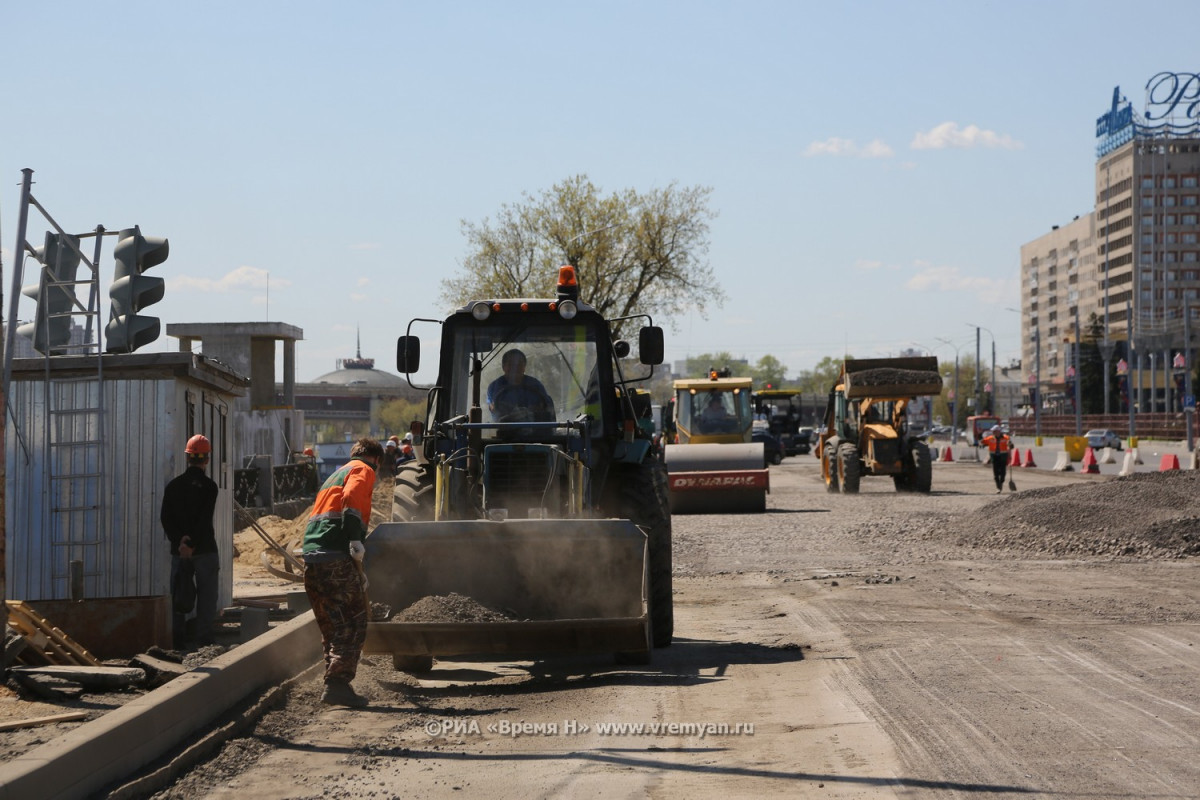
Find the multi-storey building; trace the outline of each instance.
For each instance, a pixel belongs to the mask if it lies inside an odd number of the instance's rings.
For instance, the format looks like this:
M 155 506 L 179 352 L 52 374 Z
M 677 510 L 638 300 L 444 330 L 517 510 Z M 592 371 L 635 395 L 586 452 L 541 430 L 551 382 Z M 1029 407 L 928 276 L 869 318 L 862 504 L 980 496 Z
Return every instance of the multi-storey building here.
M 1200 75 L 1161 73 L 1147 83 L 1144 113 L 1135 116 L 1130 103 L 1115 90 L 1111 109 L 1097 120 L 1098 143 L 1095 176 L 1095 210 L 1021 247 L 1023 359 L 1027 381 L 1042 385 L 1044 401 L 1065 387 L 1070 367 L 1076 313 L 1083 332 L 1094 313 L 1111 347 L 1110 379 L 1120 367 L 1129 378 L 1134 402 L 1145 412 L 1182 408 L 1182 363 L 1192 364 L 1185 333 L 1193 339 L 1200 326 L 1200 110 L 1193 97 L 1200 88 Z

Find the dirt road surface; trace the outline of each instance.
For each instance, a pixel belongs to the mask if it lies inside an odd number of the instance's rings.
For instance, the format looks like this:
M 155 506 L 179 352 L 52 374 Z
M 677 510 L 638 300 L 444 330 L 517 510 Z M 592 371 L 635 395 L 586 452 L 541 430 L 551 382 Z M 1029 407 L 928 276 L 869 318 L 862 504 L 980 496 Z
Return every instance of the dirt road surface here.
M 937 463 L 932 495 L 897 494 L 888 478 L 865 478 L 857 497 L 826 494 L 813 458 L 798 456 L 773 469 L 767 514 L 675 516 L 676 640 L 646 667 L 616 666 L 610 657 L 564 658 L 533 662 L 445 661 L 420 678 L 393 671 L 385 657 L 365 663 L 355 685 L 373 701 L 364 711 L 319 706 L 317 676 L 302 681 L 285 709 L 266 716 L 252 736 L 228 742 L 219 756 L 154 796 L 162 798 L 514 798 L 580 796 L 681 798 L 777 797 L 852 798 L 1200 798 L 1200 499 L 1196 472 L 1139 480 L 1016 469 L 1019 493 L 997 496 L 986 465 Z

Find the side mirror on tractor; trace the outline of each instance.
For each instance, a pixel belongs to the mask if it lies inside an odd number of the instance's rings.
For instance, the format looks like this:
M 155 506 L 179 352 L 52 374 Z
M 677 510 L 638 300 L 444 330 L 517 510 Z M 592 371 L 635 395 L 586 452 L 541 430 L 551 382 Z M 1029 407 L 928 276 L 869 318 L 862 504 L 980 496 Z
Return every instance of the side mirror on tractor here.
M 418 371 L 420 363 L 420 339 L 415 336 L 405 335 L 398 338 L 397 349 L 397 371 L 402 374 L 412 373 Z
M 654 366 L 662 364 L 664 359 L 664 337 L 662 328 L 655 326 L 645 326 L 639 332 L 639 359 L 642 364 Z

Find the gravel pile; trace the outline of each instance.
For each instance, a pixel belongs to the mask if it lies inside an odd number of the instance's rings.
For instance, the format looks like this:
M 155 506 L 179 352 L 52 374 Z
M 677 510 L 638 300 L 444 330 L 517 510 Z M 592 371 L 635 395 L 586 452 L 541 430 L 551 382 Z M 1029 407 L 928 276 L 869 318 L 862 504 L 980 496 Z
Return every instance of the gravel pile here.
M 857 387 L 868 386 L 889 386 L 915 384 L 941 384 L 942 379 L 939 373 L 932 371 L 889 368 L 875 368 L 849 374 L 849 380 L 850 384 Z
M 514 618 L 486 606 L 468 597 L 455 593 L 444 595 L 433 595 L 424 597 L 395 615 L 394 621 L 403 622 L 496 622 L 510 621 Z
M 1135 474 L 1099 483 L 1037 489 L 1004 497 L 959 520 L 955 528 L 957 544 L 1056 557 L 1088 556 L 1171 559 L 1200 555 L 1200 472 L 1190 470 Z

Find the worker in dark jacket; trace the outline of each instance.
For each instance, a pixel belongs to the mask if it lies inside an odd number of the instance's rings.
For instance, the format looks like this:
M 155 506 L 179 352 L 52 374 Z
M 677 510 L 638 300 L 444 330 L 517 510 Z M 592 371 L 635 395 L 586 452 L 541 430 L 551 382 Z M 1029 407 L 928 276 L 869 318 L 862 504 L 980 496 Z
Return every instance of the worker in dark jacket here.
M 366 637 L 369 611 L 362 562 L 365 555 L 364 539 L 369 525 L 377 470 L 384 455 L 383 447 L 374 439 L 362 438 L 351 447 L 349 462 L 333 473 L 324 483 L 315 500 L 303 538 L 304 586 L 322 637 L 325 665 L 323 704 L 363 707 L 368 701 L 351 688 Z
M 186 471 L 170 481 L 164 489 L 160 520 L 171 546 L 172 560 L 171 580 L 173 613 L 173 640 L 176 648 L 182 648 L 187 644 L 186 619 L 194 604 L 196 610 L 194 638 L 198 645 L 212 644 L 213 640 L 213 625 L 216 620 L 220 566 L 213 519 L 219 488 L 205 472 L 211 456 L 211 443 L 204 435 L 196 434 L 189 439 L 185 447 Z

